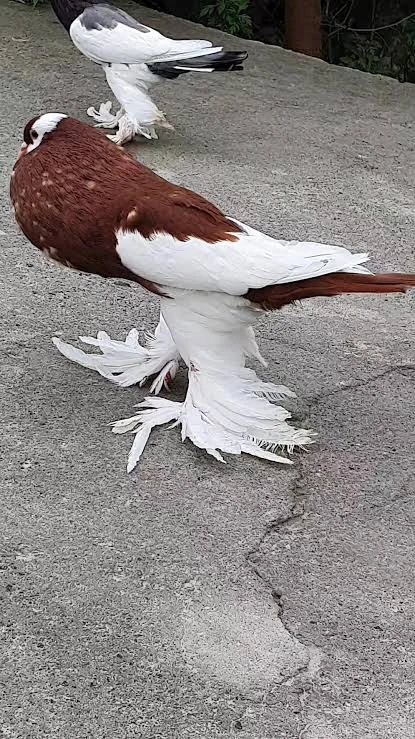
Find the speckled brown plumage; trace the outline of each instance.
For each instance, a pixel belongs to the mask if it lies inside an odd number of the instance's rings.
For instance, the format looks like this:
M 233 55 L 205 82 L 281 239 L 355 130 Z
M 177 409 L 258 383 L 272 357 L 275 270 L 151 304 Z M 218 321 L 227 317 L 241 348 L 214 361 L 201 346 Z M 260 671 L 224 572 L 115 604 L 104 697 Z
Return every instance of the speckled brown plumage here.
M 110 278 L 118 277 L 138 282 L 153 292 L 158 293 L 159 287 L 131 272 L 123 266 L 116 252 L 116 229 L 137 230 L 147 238 L 157 231 L 164 231 L 183 241 L 193 236 L 203 239 L 210 243 L 226 239 L 232 241 L 241 228 L 224 216 L 219 209 L 197 194 L 166 181 L 138 162 L 129 154 L 109 141 L 104 134 L 74 119 L 68 118 L 62 121 L 53 133 L 47 134 L 39 147 L 16 161 L 11 180 L 10 192 L 17 222 L 28 239 L 38 248 L 60 263 L 78 270 Z M 25 142 L 30 143 L 28 132 L 35 118 L 25 128 Z

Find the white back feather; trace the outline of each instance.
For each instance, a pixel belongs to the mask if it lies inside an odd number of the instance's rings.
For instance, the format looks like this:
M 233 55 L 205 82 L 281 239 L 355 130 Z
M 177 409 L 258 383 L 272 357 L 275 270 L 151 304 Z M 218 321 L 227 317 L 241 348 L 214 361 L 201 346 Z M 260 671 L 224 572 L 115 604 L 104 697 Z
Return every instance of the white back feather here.
M 150 29 L 145 34 L 133 27 L 120 23 L 111 28 L 86 28 L 80 16 L 71 25 L 69 33 L 74 44 L 83 54 L 96 63 L 129 64 L 138 64 L 189 58 L 220 51 L 222 47 L 213 48 L 211 41 L 199 40 L 174 40 L 166 37 L 154 29 Z
M 259 288 L 272 284 L 279 284 L 306 279 L 340 271 L 361 271 L 355 268 L 367 260 L 367 254 L 353 254 L 344 247 L 310 242 L 293 242 L 274 239 L 241 223 L 244 229 L 237 237 L 237 241 L 222 241 L 212 244 L 191 236 L 187 241 L 181 241 L 166 233 L 155 233 L 147 239 L 138 232 L 117 232 L 117 252 L 123 265 L 134 273 L 163 286 L 190 290 L 223 292 L 233 295 L 243 295 L 251 288 Z

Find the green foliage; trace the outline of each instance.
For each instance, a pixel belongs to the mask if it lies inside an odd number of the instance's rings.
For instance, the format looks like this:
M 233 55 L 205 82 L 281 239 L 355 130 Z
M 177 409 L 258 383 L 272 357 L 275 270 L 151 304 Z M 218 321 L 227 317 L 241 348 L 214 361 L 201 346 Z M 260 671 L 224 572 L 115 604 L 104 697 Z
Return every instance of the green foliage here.
M 344 47 L 345 53 L 339 60 L 342 65 L 362 70 L 370 73 L 387 74 L 386 70 L 388 65 L 384 55 L 384 45 L 381 39 L 375 38 L 371 39 L 353 35 L 344 41 Z
M 344 55 L 340 57 L 339 61 L 343 65 L 359 69 L 367 72 L 392 76 L 403 82 L 415 82 L 415 21 L 411 20 L 392 33 L 382 36 L 378 34 L 370 36 L 363 36 L 356 34 L 348 34 L 344 41 Z
M 248 13 L 250 4 L 250 0 L 217 0 L 217 2 L 207 4 L 203 6 L 199 16 L 200 20 L 210 26 L 218 28 L 231 34 L 246 38 L 252 37 L 252 20 Z
M 395 38 L 391 54 L 391 68 L 394 76 L 403 82 L 415 82 L 415 20 L 407 24 L 400 36 Z

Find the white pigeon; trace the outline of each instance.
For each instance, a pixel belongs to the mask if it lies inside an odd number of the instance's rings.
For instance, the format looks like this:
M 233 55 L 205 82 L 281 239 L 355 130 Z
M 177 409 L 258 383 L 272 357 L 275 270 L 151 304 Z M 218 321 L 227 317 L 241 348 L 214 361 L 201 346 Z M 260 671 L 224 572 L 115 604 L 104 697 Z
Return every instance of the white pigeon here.
M 242 63 L 247 57 L 247 52 L 228 52 L 206 40 L 176 40 L 165 37 L 156 30 L 142 24 L 122 10 L 99 0 L 51 0 L 52 7 L 59 20 L 69 33 L 74 44 L 87 58 L 103 67 L 108 84 L 121 107 L 115 114 L 111 113 L 111 100 L 101 104 L 98 110 L 91 106 L 87 111 L 99 127 L 110 129 L 118 128 L 117 133 L 108 136 L 120 146 L 133 139 L 136 134 L 149 139 L 157 139 L 157 128 L 173 129 L 151 98 L 149 92 L 152 87 L 163 80 L 171 80 L 190 72 L 206 73 L 218 71 L 232 71 L 242 69 Z

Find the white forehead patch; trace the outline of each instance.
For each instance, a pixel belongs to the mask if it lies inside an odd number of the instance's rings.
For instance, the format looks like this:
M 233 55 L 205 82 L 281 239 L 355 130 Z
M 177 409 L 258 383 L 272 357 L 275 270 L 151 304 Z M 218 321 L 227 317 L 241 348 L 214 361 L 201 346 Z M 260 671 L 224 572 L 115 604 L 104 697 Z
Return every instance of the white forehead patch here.
M 60 121 L 68 117 L 66 114 L 60 113 L 47 113 L 40 116 L 34 123 L 31 128 L 32 143 L 26 148 L 28 153 L 39 146 L 45 134 L 50 133 L 56 129 Z

